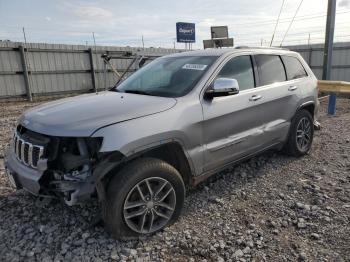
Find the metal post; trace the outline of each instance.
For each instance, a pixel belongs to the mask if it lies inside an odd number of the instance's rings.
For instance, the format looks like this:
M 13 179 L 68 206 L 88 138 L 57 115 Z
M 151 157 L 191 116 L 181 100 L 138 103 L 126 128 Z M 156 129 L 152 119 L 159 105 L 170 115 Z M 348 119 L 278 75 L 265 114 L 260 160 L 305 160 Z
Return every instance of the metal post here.
M 104 85 L 106 91 L 107 89 L 107 66 L 105 60 L 103 64 L 104 64 Z
M 308 62 L 309 67 L 310 66 L 311 69 L 312 65 L 312 48 L 310 45 L 309 49 Z
M 331 76 L 332 60 L 333 40 L 334 36 L 335 18 L 336 12 L 336 0 L 328 0 L 327 20 L 326 25 L 325 45 L 324 48 L 323 70 L 322 79 L 325 80 L 330 80 Z M 333 115 L 335 115 L 336 109 L 336 95 L 335 93 L 331 93 L 329 97 L 328 112 L 328 114 Z
M 95 72 L 93 58 L 93 53 L 91 48 L 88 49 L 89 55 L 90 65 L 91 71 L 92 85 L 95 92 L 97 93 L 96 80 L 95 76 Z
M 24 51 L 24 47 L 21 45 L 20 44 L 19 48 L 22 65 L 24 81 L 25 82 L 25 86 L 28 100 L 31 101 L 32 101 L 32 96 L 31 89 L 28 72 L 26 59 Z

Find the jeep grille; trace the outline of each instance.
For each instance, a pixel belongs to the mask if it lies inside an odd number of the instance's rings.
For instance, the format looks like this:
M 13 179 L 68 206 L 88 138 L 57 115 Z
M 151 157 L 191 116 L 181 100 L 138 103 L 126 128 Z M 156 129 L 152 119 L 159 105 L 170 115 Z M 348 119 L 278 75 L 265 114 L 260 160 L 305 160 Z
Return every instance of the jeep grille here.
M 14 137 L 14 151 L 18 160 L 24 164 L 33 168 L 37 168 L 38 160 L 43 156 L 44 152 L 44 147 L 39 145 L 35 145 L 21 138 L 17 132 L 15 132 Z

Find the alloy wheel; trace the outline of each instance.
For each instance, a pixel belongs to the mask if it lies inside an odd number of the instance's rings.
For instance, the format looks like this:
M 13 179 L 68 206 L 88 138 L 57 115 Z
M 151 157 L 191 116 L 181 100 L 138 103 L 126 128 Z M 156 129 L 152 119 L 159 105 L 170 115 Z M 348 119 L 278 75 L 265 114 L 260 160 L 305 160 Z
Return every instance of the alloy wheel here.
M 298 149 L 303 152 L 307 151 L 309 148 L 311 140 L 311 125 L 310 120 L 306 117 L 302 117 L 304 118 L 301 118 L 297 126 L 297 131 L 296 140 Z
M 143 180 L 136 184 L 129 192 L 124 202 L 123 211 L 124 219 L 129 228 L 138 233 L 145 234 L 154 232 L 164 227 L 171 219 L 175 209 L 176 203 L 176 194 L 174 189 L 170 182 L 165 179 L 158 177 L 151 177 Z

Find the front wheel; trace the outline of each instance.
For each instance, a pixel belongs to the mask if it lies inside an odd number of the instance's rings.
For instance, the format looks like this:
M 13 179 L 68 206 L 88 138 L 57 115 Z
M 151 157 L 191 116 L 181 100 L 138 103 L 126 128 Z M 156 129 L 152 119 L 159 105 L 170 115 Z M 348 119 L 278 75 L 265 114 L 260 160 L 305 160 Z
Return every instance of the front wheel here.
M 103 215 L 106 228 L 114 237 L 124 239 L 134 238 L 139 236 L 151 234 L 160 230 L 175 221 L 179 217 L 184 202 L 185 192 L 185 187 L 181 176 L 175 168 L 163 161 L 156 159 L 148 158 L 144 158 L 133 161 L 117 174 L 113 177 L 107 189 L 107 200 L 103 208 Z
M 310 151 L 312 143 L 314 131 L 313 120 L 312 116 L 309 111 L 303 109 L 298 111 L 294 117 L 292 121 L 287 142 L 284 148 L 287 154 L 298 157 L 304 155 Z

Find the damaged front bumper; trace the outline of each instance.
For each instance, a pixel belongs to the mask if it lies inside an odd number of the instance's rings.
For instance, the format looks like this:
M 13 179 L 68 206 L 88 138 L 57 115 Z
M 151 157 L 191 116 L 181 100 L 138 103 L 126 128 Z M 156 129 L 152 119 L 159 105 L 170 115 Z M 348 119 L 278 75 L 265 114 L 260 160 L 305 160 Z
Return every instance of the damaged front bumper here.
M 85 199 L 90 198 L 96 189 L 95 183 L 89 179 L 85 181 L 73 180 L 56 180 L 50 179 L 48 182 L 48 177 L 52 177 L 49 170 L 47 170 L 47 166 L 46 159 L 39 160 L 37 169 L 25 165 L 18 160 L 12 146 L 7 151 L 5 157 L 5 169 L 11 183 L 18 189 L 22 188 L 31 193 L 38 196 L 49 196 L 58 198 L 63 197 L 64 201 L 69 205 L 73 205 Z

